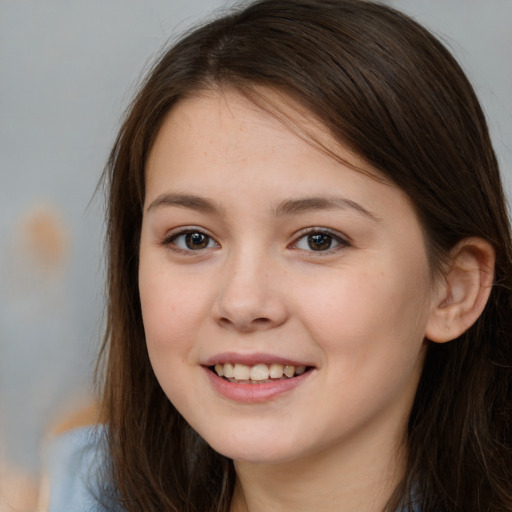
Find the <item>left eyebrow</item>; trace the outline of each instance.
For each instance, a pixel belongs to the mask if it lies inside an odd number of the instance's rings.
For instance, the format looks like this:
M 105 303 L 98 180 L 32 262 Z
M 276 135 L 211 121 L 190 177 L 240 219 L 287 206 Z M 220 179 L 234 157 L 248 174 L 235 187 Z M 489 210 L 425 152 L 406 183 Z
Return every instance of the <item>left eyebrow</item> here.
M 375 222 L 381 221 L 379 217 L 358 203 L 345 197 L 337 196 L 332 197 L 309 197 L 287 200 L 280 202 L 275 209 L 275 215 L 280 216 L 295 215 L 317 210 L 337 210 L 352 209 Z

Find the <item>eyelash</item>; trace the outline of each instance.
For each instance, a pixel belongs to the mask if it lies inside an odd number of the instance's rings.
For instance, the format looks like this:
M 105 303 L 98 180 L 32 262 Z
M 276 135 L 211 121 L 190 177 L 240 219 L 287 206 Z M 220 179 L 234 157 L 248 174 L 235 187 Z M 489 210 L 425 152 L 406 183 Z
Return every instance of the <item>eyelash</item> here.
M 347 239 L 332 231 L 324 228 L 308 228 L 300 232 L 298 237 L 287 247 L 307 252 L 322 254 L 330 254 L 352 245 Z M 166 236 L 162 242 L 162 245 L 166 246 L 175 252 L 188 255 L 195 253 L 199 254 L 208 249 L 221 246 L 212 237 L 200 229 L 190 228 L 186 228 Z M 179 247 L 175 242 L 183 236 L 185 246 L 187 245 L 187 236 L 192 236 L 197 235 L 204 238 L 206 242 L 206 246 L 195 249 L 189 247 Z M 328 238 L 327 243 L 330 245 L 324 250 L 315 250 L 311 248 L 309 237 L 317 236 L 320 235 Z M 299 243 L 305 239 L 309 249 L 299 247 Z M 336 245 L 332 246 L 333 241 Z
M 319 255 L 324 254 L 331 254 L 337 251 L 351 246 L 351 243 L 345 238 L 339 234 L 328 229 L 322 228 L 308 228 L 300 232 L 299 235 L 291 245 L 291 247 L 308 252 L 315 253 Z M 308 237 L 316 236 L 319 235 L 329 237 L 331 246 L 333 241 L 337 244 L 333 247 L 329 247 L 325 250 L 319 250 L 315 251 L 309 244 Z M 303 240 L 305 240 L 309 247 L 309 249 L 303 249 L 297 246 Z
M 203 231 L 199 229 L 193 228 L 186 228 L 179 231 L 166 236 L 162 242 L 162 245 L 169 247 L 172 250 L 179 253 L 184 254 L 190 255 L 192 253 L 200 253 L 207 249 L 212 248 L 208 246 L 213 242 L 219 248 L 219 244 L 212 237 Z M 207 239 L 207 246 L 203 248 L 195 249 L 179 247 L 175 242 L 181 237 L 187 237 L 187 235 L 199 235 Z M 186 238 L 184 240 L 185 245 L 187 243 Z

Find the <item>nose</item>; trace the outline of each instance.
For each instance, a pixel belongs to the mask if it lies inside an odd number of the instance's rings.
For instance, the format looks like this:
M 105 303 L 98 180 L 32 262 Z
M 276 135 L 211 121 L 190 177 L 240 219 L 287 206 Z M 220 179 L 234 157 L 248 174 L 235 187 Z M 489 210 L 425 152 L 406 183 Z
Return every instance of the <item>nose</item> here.
M 213 315 L 217 323 L 226 328 L 230 328 L 243 332 L 248 332 L 271 329 L 282 325 L 288 317 L 288 312 L 282 289 L 285 279 L 285 274 L 272 263 L 271 259 L 259 254 L 246 252 L 234 256 L 226 260 L 220 280 L 219 292 L 213 307 Z

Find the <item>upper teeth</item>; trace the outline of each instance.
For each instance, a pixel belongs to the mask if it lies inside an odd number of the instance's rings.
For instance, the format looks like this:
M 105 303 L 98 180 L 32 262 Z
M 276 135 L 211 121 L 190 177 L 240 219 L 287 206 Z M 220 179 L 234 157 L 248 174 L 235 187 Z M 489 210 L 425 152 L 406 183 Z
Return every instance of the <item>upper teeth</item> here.
M 284 376 L 290 378 L 295 375 L 299 375 L 305 372 L 306 368 L 305 366 L 284 365 L 275 363 L 269 365 L 265 364 L 257 364 L 253 366 L 238 363 L 234 364 L 231 363 L 215 364 L 215 371 L 219 376 L 241 381 L 265 381 L 271 379 L 280 379 Z

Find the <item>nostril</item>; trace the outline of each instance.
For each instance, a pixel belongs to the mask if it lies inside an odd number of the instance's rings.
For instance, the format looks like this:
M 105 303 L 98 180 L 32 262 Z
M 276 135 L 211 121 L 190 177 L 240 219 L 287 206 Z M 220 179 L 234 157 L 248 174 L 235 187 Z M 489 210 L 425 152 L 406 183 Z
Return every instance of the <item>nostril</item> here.
M 221 325 L 228 327 L 235 327 L 243 331 L 250 331 L 256 328 L 268 326 L 272 323 L 272 320 L 266 317 L 260 317 L 252 319 L 245 321 L 240 319 L 237 321 L 232 320 L 227 317 L 222 317 L 218 320 Z
M 265 324 L 270 322 L 270 319 L 268 318 L 260 317 L 262 318 L 257 318 L 253 320 L 254 323 L 261 324 Z

